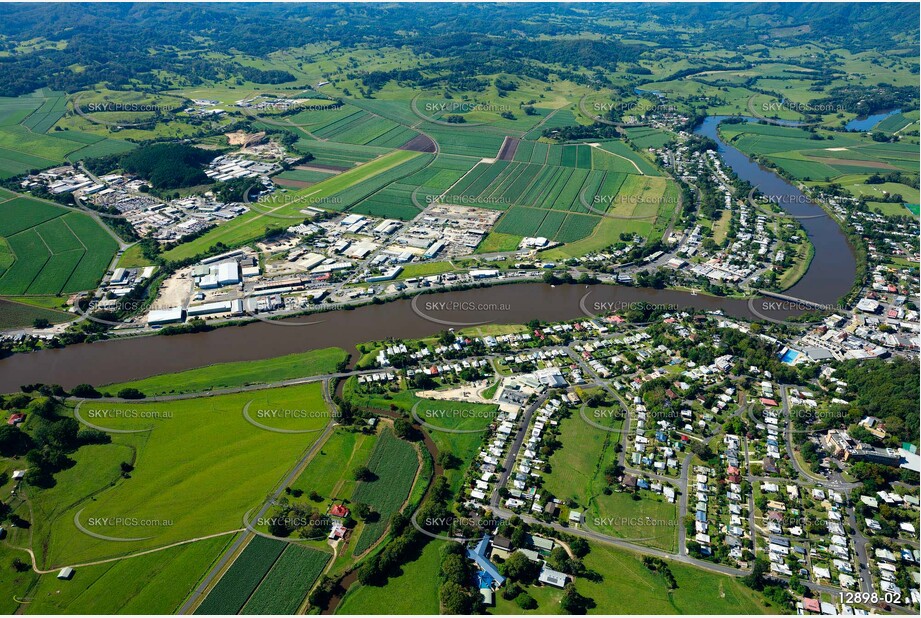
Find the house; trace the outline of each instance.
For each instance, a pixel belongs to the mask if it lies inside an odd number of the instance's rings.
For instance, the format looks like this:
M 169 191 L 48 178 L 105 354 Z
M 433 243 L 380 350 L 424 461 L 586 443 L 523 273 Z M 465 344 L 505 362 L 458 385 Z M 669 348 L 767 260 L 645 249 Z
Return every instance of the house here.
M 576 511 L 571 511 L 569 515 L 569 520 L 570 522 L 578 524 L 582 522 L 582 512 Z
M 486 553 L 490 544 L 490 537 L 486 534 L 479 542 L 474 549 L 468 548 L 466 554 L 468 559 L 473 560 L 477 565 L 497 586 L 501 586 L 505 582 L 505 577 L 501 575 L 493 563 L 487 558 Z
M 491 557 L 495 557 L 498 556 L 504 560 L 508 558 L 513 551 L 513 545 L 509 539 L 500 535 L 496 535 L 492 541 L 492 550 Z
M 350 513 L 348 508 L 341 504 L 336 504 L 331 507 L 330 512 L 330 516 L 334 518 L 344 519 L 348 517 Z
M 564 588 L 568 582 L 569 576 L 561 572 L 551 569 L 544 565 L 539 575 L 539 582 L 545 584 L 559 588 Z
M 10 416 L 7 422 L 8 425 L 17 425 L 23 422 L 25 418 L 25 414 L 21 413 L 14 413 L 10 415 Z
M 817 613 L 821 613 L 821 608 L 819 600 L 811 598 L 803 598 L 803 605 L 805 610 L 810 612 Z

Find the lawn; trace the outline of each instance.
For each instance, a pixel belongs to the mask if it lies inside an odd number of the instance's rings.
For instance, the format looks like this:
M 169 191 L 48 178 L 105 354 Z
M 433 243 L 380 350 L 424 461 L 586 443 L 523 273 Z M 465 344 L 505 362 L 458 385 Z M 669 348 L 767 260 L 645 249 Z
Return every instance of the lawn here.
M 407 264 L 403 269 L 397 279 L 403 279 L 430 276 L 453 271 L 454 267 L 450 262 L 444 261 L 436 262 L 424 262 Z
M 677 589 L 669 590 L 664 577 L 647 569 L 637 554 L 590 541 L 591 551 L 583 560 L 587 569 L 597 572 L 602 578 L 597 581 L 577 577 L 575 584 L 578 593 L 594 600 L 597 605 L 588 612 L 595 615 L 614 614 L 658 615 L 671 614 L 697 614 L 756 615 L 773 613 L 760 594 L 747 588 L 735 578 L 713 573 L 671 561 L 667 562 L 677 582 Z M 539 604 L 538 608 L 527 612 L 520 609 L 514 601 L 506 601 L 498 595 L 493 614 L 564 614 L 559 603 L 563 592 L 555 588 L 531 586 L 526 590 Z
M 59 581 L 54 573 L 41 576 L 38 586 L 29 596 L 34 600 L 25 608 L 28 614 L 169 614 L 174 613 L 235 536 L 226 535 L 179 546 L 154 553 L 91 566 L 77 568 L 73 580 Z
M 440 581 L 437 575 L 441 562 L 440 550 L 446 542 L 432 540 L 426 544 L 417 558 L 401 566 L 399 575 L 390 578 L 385 586 L 363 586 L 356 583 L 350 590 L 337 609 L 337 613 L 346 615 L 377 614 L 399 615 L 420 614 L 436 615 L 440 612 L 439 595 L 439 587 Z
M 33 524 L 39 564 L 51 566 L 116 556 L 195 537 L 241 528 L 244 513 L 259 504 L 320 434 L 319 430 L 329 421 L 319 382 L 298 386 L 206 398 L 163 402 L 114 403 L 88 402 L 80 408 L 81 417 L 101 427 L 125 430 L 149 429 L 141 433 L 113 434 L 111 444 L 83 447 L 78 451 L 75 466 L 56 475 L 57 485 L 49 490 L 30 490 L 36 512 Z M 81 523 L 96 534 L 123 539 L 143 539 L 119 542 L 106 541 L 75 531 L 76 514 Z M 279 433 L 256 426 L 243 416 L 244 407 L 251 402 L 249 416 L 254 422 L 281 429 L 307 431 L 311 433 Z M 133 462 L 134 469 L 122 479 L 120 462 Z M 104 518 L 138 518 L 139 525 L 124 524 Z
M 388 427 L 382 431 L 367 466 L 375 476 L 373 480 L 359 482 L 353 494 L 353 502 L 365 502 L 380 516 L 376 521 L 367 522 L 355 544 L 354 550 L 355 554 L 360 554 L 372 546 L 384 533 L 388 525 L 391 515 L 401 509 L 409 494 L 419 467 L 419 459 L 415 448 L 409 443 L 396 437 Z
M 491 232 L 476 249 L 476 253 L 480 254 L 485 253 L 503 252 L 516 251 L 523 237 L 512 234 L 505 234 L 498 232 Z
M 261 360 L 221 363 L 175 373 L 158 375 L 139 380 L 106 386 L 105 391 L 116 393 L 123 388 L 135 388 L 149 396 L 210 391 L 230 388 L 252 384 L 265 384 L 299 378 L 336 372 L 339 365 L 347 356 L 346 352 L 340 348 L 327 348 Z

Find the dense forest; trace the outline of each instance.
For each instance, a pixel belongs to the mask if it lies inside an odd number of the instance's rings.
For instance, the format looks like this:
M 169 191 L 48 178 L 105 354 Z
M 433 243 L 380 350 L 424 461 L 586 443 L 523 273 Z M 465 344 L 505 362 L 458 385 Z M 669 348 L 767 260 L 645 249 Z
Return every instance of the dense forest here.
M 163 143 L 144 146 L 118 159 L 118 166 L 130 173 L 135 174 L 149 181 L 155 189 L 171 189 L 205 184 L 212 182 L 204 173 L 202 168 L 215 157 L 218 153 L 186 145 L 173 143 Z
M 919 368 L 917 362 L 900 357 L 890 361 L 878 360 L 845 362 L 835 373 L 835 377 L 847 382 L 848 395 L 860 410 L 863 415 L 874 416 L 882 420 L 888 433 L 896 437 L 899 442 L 906 441 L 917 444 L 919 439 L 919 409 L 921 409 L 921 394 L 919 394 Z

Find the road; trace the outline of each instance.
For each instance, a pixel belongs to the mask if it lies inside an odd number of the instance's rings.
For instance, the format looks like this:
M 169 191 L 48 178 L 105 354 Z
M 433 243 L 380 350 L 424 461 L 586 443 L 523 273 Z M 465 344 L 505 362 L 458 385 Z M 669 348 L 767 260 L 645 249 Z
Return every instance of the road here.
M 179 610 L 178 614 L 187 614 L 193 611 L 211 585 L 223 572 L 225 567 L 237 554 L 241 548 L 255 536 L 254 532 L 247 530 L 234 541 L 195 589 Z M 276 502 L 283 492 L 285 488 L 291 485 L 307 464 L 326 441 L 333 431 L 336 425 L 335 421 L 330 420 L 320 437 L 309 447 L 276 488 L 269 498 L 265 501 L 252 519 L 257 520 L 263 517 Z M 329 393 L 329 378 L 323 378 L 323 395 L 332 416 L 337 416 L 337 411 Z

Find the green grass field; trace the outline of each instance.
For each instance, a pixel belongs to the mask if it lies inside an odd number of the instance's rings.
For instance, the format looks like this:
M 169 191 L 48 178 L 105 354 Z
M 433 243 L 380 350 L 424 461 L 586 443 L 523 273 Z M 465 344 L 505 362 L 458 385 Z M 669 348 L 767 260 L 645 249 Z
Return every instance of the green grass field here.
M 441 561 L 440 550 L 445 542 L 433 540 L 426 544 L 419 556 L 401 566 L 399 575 L 390 578 L 385 586 L 363 586 L 355 583 L 335 612 L 344 615 L 377 614 L 397 615 L 404 614 L 426 614 L 433 615 L 439 613 L 439 580 L 437 576 Z
M 150 554 L 76 569 L 74 577 L 68 581 L 57 580 L 56 573 L 41 576 L 38 586 L 30 595 L 32 602 L 24 606 L 28 614 L 170 614 L 175 612 L 234 536 L 226 535 L 179 546 Z
M 758 593 L 749 589 L 734 578 L 705 571 L 670 561 L 668 563 L 678 585 L 677 589 L 669 590 L 664 577 L 647 569 L 638 555 L 616 548 L 591 542 L 591 551 L 584 559 L 585 566 L 601 575 L 600 582 L 578 577 L 574 585 L 579 593 L 594 600 L 597 605 L 587 613 L 595 615 L 628 614 L 656 615 L 663 614 L 696 614 L 757 615 L 777 612 L 780 608 L 771 608 Z M 497 594 L 492 614 L 564 614 L 560 604 L 563 592 L 553 587 L 531 587 L 526 590 L 538 603 L 536 610 L 522 611 L 514 601 L 506 601 Z
M 80 409 L 81 417 L 101 427 L 126 430 L 150 429 L 141 433 L 113 434 L 111 444 L 82 447 L 75 456 L 76 465 L 56 475 L 57 485 L 47 490 L 30 490 L 35 516 L 33 522 L 34 544 L 40 564 L 55 565 L 106 558 L 200 536 L 240 528 L 245 511 L 257 506 L 320 434 L 319 430 L 329 421 L 319 382 L 292 387 L 169 402 L 106 403 L 88 402 Z M 85 525 L 92 520 L 91 532 L 109 537 L 145 540 L 115 542 L 94 538 L 75 529 L 75 516 Z M 250 419 L 271 427 L 312 433 L 277 433 L 248 422 L 242 412 L 250 401 Z M 138 526 L 92 518 L 120 518 L 140 519 Z M 134 469 L 127 478 L 121 478 L 120 462 L 132 462 Z M 302 410 L 310 413 L 284 414 L 284 410 Z
M 324 499 L 322 504 L 311 503 L 324 512 L 333 502 L 350 501 L 358 483 L 352 476 L 352 471 L 359 466 L 367 465 L 377 441 L 377 436 L 354 432 L 343 429 L 337 429 L 322 446 L 291 486 L 292 489 L 301 490 L 307 497 L 312 492 L 317 492 Z
M 346 358 L 346 352 L 339 348 L 326 348 L 261 360 L 222 363 L 176 373 L 159 375 L 139 380 L 123 383 L 108 385 L 104 389 L 114 394 L 123 388 L 135 388 L 149 396 L 198 392 L 235 387 L 252 384 L 267 384 L 291 379 L 335 372 L 340 362 Z

